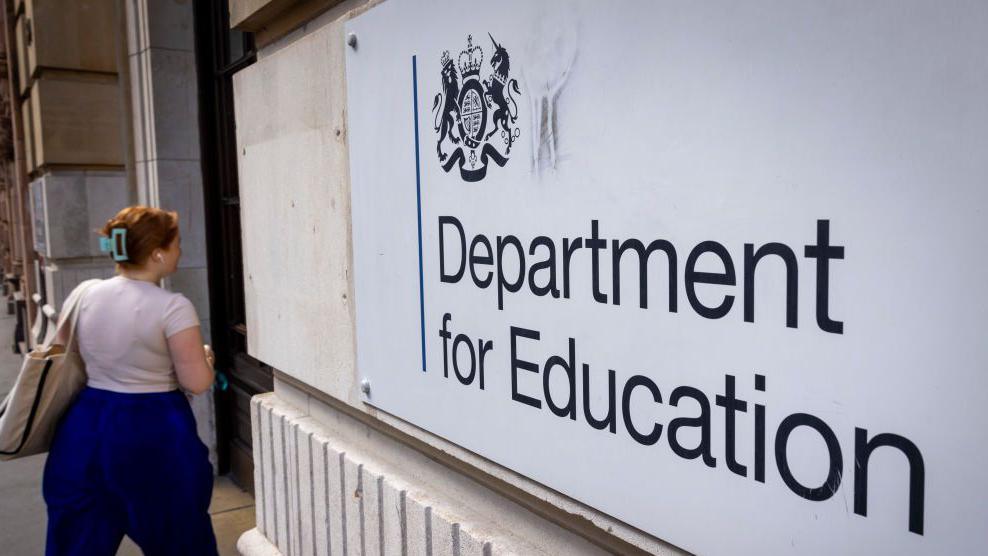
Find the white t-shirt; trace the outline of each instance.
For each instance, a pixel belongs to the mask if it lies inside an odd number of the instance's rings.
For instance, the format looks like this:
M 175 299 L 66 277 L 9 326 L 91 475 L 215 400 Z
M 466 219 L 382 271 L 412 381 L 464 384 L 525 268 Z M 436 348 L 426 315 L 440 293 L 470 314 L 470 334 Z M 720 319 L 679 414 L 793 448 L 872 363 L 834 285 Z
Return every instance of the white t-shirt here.
M 94 285 L 87 291 L 82 301 L 76 331 L 80 353 L 85 363 L 90 387 L 124 393 L 165 392 L 179 388 L 177 378 L 167 345 L 167 338 L 183 330 L 201 325 L 194 306 L 184 295 L 167 291 L 149 282 L 117 276 Z

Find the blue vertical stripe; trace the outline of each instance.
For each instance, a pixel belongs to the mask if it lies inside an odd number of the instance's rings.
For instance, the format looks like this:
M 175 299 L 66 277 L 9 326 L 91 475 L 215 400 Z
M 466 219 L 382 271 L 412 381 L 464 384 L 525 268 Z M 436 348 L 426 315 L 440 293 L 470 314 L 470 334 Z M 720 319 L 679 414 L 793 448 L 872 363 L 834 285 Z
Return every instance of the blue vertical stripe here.
M 416 187 L 417 199 L 418 234 L 418 247 L 420 307 L 421 347 L 422 371 L 426 373 L 426 360 L 424 310 L 424 282 L 422 236 L 422 215 L 421 192 L 420 165 L 419 131 L 417 87 L 417 69 L 416 56 L 412 55 L 413 91 L 414 136 L 415 150 Z

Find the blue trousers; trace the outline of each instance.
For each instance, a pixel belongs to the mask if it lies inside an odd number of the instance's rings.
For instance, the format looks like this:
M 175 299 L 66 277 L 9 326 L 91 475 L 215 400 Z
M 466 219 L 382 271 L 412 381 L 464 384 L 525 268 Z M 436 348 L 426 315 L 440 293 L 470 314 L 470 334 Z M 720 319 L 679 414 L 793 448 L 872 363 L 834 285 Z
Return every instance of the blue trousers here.
M 216 543 L 208 510 L 212 492 L 213 472 L 205 445 L 199 440 L 190 406 L 184 394 L 178 391 L 144 394 L 124 394 L 86 387 L 60 422 L 44 470 L 43 493 L 48 509 L 48 523 L 46 553 L 50 555 L 114 556 L 125 533 L 147 555 L 217 555 Z

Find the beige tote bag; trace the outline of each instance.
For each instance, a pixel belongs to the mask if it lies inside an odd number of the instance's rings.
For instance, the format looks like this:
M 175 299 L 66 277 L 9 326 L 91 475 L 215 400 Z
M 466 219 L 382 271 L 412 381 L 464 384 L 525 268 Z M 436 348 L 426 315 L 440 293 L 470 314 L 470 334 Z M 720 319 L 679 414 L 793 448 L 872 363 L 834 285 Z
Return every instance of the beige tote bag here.
M 5 460 L 15 459 L 48 451 L 59 421 L 76 396 L 85 386 L 87 379 L 84 363 L 78 351 L 76 328 L 81 302 L 87 290 L 102 280 L 95 279 L 81 283 L 69 296 L 63 305 L 57 328 L 59 332 L 68 326 L 67 345 L 40 345 L 26 355 L 13 388 L 0 405 L 0 459 Z M 56 333 L 55 338 L 65 335 Z

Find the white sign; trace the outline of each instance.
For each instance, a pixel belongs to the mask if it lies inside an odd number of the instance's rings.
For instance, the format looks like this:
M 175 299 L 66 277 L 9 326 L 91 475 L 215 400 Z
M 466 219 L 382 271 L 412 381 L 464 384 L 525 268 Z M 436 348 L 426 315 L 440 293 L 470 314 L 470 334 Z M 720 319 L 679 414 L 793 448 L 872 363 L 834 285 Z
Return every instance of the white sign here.
M 346 55 L 359 371 L 372 384 L 367 402 L 671 543 L 699 553 L 967 553 L 983 551 L 988 538 L 985 470 L 988 414 L 988 267 L 983 256 L 988 246 L 988 11 L 980 4 L 901 2 L 871 5 L 791 2 L 412 2 L 389 0 L 347 24 L 357 43 Z

